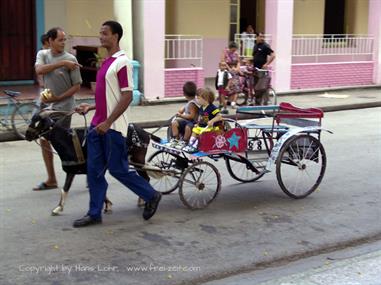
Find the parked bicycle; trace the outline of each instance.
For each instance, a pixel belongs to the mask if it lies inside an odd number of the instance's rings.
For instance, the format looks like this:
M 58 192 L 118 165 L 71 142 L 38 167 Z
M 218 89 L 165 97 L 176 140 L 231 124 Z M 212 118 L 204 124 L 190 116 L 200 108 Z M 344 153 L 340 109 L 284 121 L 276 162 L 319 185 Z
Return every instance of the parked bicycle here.
M 255 68 L 254 74 L 245 74 L 242 78 L 242 92 L 238 96 L 237 101 L 237 105 L 241 106 L 246 105 L 277 105 L 277 98 L 275 90 L 271 87 L 271 76 L 269 70 Z M 254 98 L 254 102 L 250 102 L 250 98 Z
M 25 133 L 31 121 L 32 116 L 39 110 L 39 106 L 34 102 L 23 102 L 17 98 L 21 93 L 19 92 L 8 90 L 3 90 L 3 93 L 8 96 L 5 98 L 9 101 L 5 107 L 4 112 L 1 112 L 2 116 L 0 119 L 0 125 L 8 129 L 12 129 L 17 136 L 21 139 L 25 139 Z

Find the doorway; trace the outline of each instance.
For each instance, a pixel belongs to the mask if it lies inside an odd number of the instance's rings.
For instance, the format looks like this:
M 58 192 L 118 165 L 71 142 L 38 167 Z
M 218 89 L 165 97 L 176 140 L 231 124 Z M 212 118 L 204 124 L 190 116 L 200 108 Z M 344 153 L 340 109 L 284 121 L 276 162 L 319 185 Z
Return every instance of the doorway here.
M 252 25 L 256 32 L 257 22 L 257 0 L 241 0 L 240 6 L 239 33 L 243 33 L 248 25 Z
M 36 53 L 36 28 L 35 5 L 35 0 L 1 0 L 0 3 L 0 63 L 0 81 L 7 81 L 30 80 L 35 78 L 34 64 Z

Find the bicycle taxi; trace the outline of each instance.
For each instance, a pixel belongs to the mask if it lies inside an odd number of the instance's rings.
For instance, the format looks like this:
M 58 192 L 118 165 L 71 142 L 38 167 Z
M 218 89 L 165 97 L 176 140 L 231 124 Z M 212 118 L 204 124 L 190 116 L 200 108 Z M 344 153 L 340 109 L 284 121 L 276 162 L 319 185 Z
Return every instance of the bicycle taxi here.
M 237 119 L 243 116 L 251 118 L 243 123 L 230 119 L 225 119 L 225 127 L 223 131 L 205 133 L 201 134 L 199 140 L 199 152 L 191 153 L 167 146 L 165 141 L 151 143 L 157 150 L 148 160 L 145 170 L 149 173 L 153 187 L 164 194 L 169 194 L 178 188 L 181 201 L 190 209 L 201 209 L 210 204 L 217 196 L 221 188 L 221 175 L 213 162 L 224 158 L 229 175 L 240 182 L 254 182 L 275 168 L 277 180 L 282 190 L 289 196 L 296 199 L 303 198 L 315 191 L 321 182 L 325 172 L 327 160 L 325 151 L 320 139 L 322 129 L 321 124 L 324 114 L 322 110 L 315 108 L 302 109 L 287 103 L 280 103 L 280 105 L 256 106 L 241 107 L 237 109 Z M 269 123 L 262 124 L 263 119 L 267 120 Z

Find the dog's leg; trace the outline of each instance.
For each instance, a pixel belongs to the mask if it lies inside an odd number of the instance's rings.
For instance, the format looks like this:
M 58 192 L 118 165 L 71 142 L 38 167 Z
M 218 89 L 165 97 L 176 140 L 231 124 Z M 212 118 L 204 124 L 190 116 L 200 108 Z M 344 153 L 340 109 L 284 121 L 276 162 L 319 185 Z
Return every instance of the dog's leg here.
M 75 174 L 67 173 L 64 186 L 62 190 L 61 188 L 61 195 L 60 200 L 58 206 L 53 209 L 52 211 L 52 215 L 54 216 L 59 215 L 59 212 L 62 212 L 64 208 L 64 204 L 67 197 L 68 193 L 73 181 Z
M 132 152 L 131 153 L 131 161 L 139 164 L 144 165 L 145 163 L 145 159 L 147 151 L 147 148 L 135 147 L 134 147 Z M 146 171 L 139 168 L 136 169 L 136 170 L 138 174 L 144 178 L 148 182 L 150 181 L 150 177 L 148 175 Z M 142 209 L 145 205 L 145 201 L 141 198 L 139 197 L 137 202 L 137 206 Z

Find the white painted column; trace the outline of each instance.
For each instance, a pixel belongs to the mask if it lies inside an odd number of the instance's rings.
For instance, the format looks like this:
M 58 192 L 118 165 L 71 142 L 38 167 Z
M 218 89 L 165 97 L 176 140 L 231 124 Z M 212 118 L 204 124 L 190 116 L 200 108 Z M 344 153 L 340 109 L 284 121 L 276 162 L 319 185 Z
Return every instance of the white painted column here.
M 272 83 L 277 92 L 289 91 L 291 87 L 292 40 L 293 30 L 293 18 L 294 0 L 266 0 L 265 34 L 271 34 L 271 46 L 275 53 L 276 57 L 272 65 L 274 72 Z
M 114 10 L 115 20 L 121 24 L 123 28 L 123 36 L 120 41 L 120 45 L 121 49 L 125 50 L 129 58 L 133 60 L 133 39 L 132 16 L 132 7 L 131 0 L 114 0 Z
M 374 37 L 374 59 L 373 57 L 374 62 L 373 83 L 376 84 L 381 84 L 381 0 L 369 0 L 369 5 L 368 28 L 368 34 Z
M 133 1 L 133 8 L 134 52 L 135 58 L 141 63 L 140 82 L 140 89 L 147 100 L 154 100 L 158 97 L 163 99 L 164 93 L 165 72 L 164 68 L 165 26 L 165 0 L 140 0 L 138 1 Z

